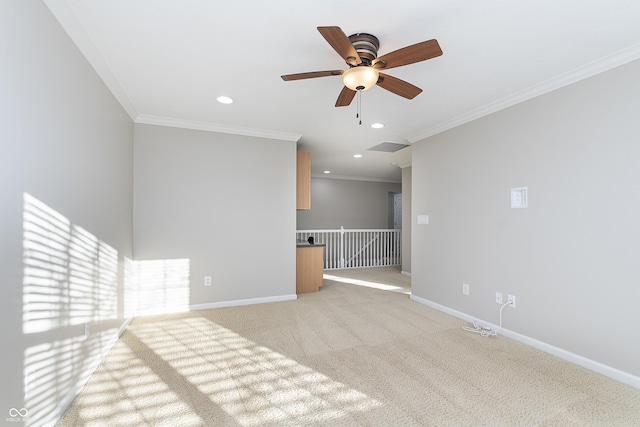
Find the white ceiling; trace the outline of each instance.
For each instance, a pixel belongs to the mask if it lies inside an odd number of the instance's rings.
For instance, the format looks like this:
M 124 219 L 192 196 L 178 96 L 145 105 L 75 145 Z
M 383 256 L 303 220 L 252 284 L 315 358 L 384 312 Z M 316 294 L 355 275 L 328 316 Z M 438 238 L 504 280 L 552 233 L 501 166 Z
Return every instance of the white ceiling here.
M 365 0 L 308 2 L 297 0 L 43 0 L 136 122 L 155 123 L 295 140 L 299 137 L 300 149 L 312 152 L 314 175 L 328 168 L 334 176 L 400 181 L 400 166 L 410 164 L 411 147 L 392 153 L 366 151 L 381 142 L 410 143 L 602 71 L 640 58 L 640 0 L 399 0 L 393 1 Z M 379 56 L 411 44 L 436 38 L 444 53 L 441 57 L 386 71 L 423 89 L 414 100 L 406 100 L 377 86 L 362 93 L 362 126 L 356 119 L 356 98 L 349 107 L 333 107 L 342 86 L 340 76 L 285 82 L 279 77 L 284 74 L 348 68 L 315 27 L 337 25 L 348 35 L 360 32 L 375 34 L 380 40 Z M 229 106 L 215 102 L 218 95 L 228 95 L 236 101 Z M 379 131 L 370 127 L 373 122 L 383 122 L 386 126 Z M 363 158 L 353 159 L 354 153 L 363 153 Z

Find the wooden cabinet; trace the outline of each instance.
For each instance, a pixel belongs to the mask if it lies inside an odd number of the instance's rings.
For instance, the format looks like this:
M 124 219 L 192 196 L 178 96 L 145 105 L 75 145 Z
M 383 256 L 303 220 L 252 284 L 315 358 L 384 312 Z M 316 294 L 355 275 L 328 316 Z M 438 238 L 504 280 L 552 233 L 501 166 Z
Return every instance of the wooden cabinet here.
M 298 246 L 296 249 L 296 294 L 314 292 L 319 290 L 323 283 L 324 251 L 324 245 L 320 246 L 312 246 Z
M 311 207 L 311 154 L 308 152 L 297 152 L 297 193 L 296 210 L 309 210 Z

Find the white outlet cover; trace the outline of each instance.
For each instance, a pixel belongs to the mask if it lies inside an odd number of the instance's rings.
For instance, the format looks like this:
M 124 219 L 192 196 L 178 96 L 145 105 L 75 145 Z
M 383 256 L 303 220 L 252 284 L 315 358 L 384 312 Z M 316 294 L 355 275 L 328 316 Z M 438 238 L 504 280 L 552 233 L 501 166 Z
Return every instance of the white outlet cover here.
M 528 208 L 528 187 L 520 187 L 518 188 L 511 188 L 511 208 Z
M 417 224 L 424 225 L 429 224 L 429 215 L 424 215 L 418 215 L 417 218 Z

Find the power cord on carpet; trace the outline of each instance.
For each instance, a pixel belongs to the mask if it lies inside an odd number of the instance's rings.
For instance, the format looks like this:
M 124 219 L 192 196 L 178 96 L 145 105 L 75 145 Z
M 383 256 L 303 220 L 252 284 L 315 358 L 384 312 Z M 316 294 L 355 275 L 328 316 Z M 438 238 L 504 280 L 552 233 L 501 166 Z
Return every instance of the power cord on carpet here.
M 499 323 L 498 330 L 494 330 L 488 327 L 483 327 L 479 326 L 477 321 L 474 321 L 472 327 L 468 326 L 463 326 L 462 329 L 466 331 L 479 334 L 485 337 L 494 336 L 498 335 L 498 331 L 502 328 L 502 310 L 511 303 L 509 302 L 503 304 L 500 308 L 499 313 Z

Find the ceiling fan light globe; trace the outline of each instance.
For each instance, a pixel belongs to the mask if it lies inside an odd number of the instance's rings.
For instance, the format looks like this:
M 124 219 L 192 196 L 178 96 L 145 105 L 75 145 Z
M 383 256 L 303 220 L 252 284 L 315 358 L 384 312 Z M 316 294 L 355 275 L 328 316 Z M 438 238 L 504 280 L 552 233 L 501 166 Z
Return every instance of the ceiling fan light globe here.
M 374 86 L 377 82 L 379 77 L 379 73 L 377 69 L 367 66 L 356 66 L 358 67 L 353 67 L 343 72 L 342 77 L 344 85 L 350 89 L 355 91 L 360 90 L 366 90 Z

